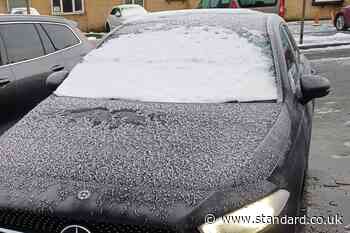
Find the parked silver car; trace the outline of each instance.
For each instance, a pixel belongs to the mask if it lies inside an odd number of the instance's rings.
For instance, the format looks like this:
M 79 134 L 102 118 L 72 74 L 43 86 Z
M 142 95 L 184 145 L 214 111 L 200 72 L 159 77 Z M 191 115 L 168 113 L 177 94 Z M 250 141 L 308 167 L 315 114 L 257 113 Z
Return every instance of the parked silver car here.
M 110 13 L 110 14 L 107 18 L 105 26 L 106 31 L 109 32 L 115 28 L 116 27 L 121 25 L 126 21 L 130 19 L 138 16 L 142 16 L 148 14 L 148 13 L 142 6 L 135 4 L 127 4 L 123 5 L 114 6 Z

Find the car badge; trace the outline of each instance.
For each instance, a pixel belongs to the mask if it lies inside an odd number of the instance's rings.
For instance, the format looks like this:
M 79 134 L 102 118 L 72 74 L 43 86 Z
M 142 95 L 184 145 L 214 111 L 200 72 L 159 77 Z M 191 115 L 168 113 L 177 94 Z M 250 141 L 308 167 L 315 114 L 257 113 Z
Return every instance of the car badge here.
M 90 233 L 92 232 L 87 229 L 87 228 L 77 225 L 71 225 L 66 227 L 59 233 Z
M 78 199 L 81 200 L 86 200 L 90 198 L 91 194 L 92 193 L 88 190 L 82 190 L 78 192 Z

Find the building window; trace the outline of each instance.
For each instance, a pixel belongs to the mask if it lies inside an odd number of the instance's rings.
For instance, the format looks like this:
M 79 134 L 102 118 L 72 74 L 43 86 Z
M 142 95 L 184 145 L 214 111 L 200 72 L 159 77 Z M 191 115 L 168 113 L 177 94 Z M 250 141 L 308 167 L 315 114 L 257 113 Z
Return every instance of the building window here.
M 13 8 L 25 8 L 26 6 L 26 1 L 24 0 L 7 0 L 8 11 L 10 12 L 12 9 Z M 29 5 L 30 3 L 32 1 L 29 1 Z
M 84 12 L 84 0 L 52 0 L 52 12 L 54 15 L 67 14 L 80 14 Z
M 124 0 L 124 4 L 137 4 L 143 6 L 144 6 L 144 0 Z

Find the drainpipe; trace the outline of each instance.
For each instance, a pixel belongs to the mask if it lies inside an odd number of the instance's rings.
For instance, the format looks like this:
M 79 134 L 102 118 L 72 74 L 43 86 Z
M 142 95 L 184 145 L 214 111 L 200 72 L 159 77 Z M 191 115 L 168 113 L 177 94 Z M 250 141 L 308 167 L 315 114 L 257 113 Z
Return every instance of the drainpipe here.
M 30 15 L 31 14 L 30 7 L 30 2 L 29 1 L 31 0 L 26 0 L 26 2 L 27 14 Z
M 306 6 L 306 0 L 303 0 L 302 16 L 301 26 L 300 31 L 300 44 L 303 44 L 304 30 L 305 13 L 306 9 L 305 10 Z

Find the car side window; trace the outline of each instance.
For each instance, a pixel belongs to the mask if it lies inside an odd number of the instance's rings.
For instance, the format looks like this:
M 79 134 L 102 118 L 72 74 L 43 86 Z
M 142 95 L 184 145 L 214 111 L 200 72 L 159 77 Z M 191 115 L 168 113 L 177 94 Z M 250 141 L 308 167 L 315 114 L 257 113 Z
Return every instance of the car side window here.
M 58 24 L 42 24 L 42 25 L 44 29 L 47 33 L 53 43 L 54 46 L 56 50 L 61 50 L 66 48 L 71 47 L 80 43 L 80 41 L 74 33 L 66 26 Z
M 6 50 L 5 49 L 1 35 L 0 36 L 0 66 L 5 65 L 7 60 Z
M 4 54 L 3 50 L 4 51 L 2 44 L 2 40 L 0 35 L 0 68 L 3 64 L 4 66 L 3 56 L 4 56 L 3 52 Z
M 42 25 L 38 24 L 36 26 L 41 39 L 45 50 L 45 54 L 49 54 L 54 52 L 56 51 L 51 40 L 48 36 L 46 32 L 42 27 Z
M 121 9 L 117 8 L 116 7 L 116 11 L 115 15 L 119 17 L 122 16 L 122 12 Z
M 288 75 L 293 93 L 296 93 L 298 87 L 299 79 L 299 69 L 296 54 L 292 45 L 292 42 L 289 40 L 288 33 L 284 27 L 281 27 L 280 34 L 282 43 L 283 53 L 285 61 L 287 68 Z
M 33 24 L 22 24 L 6 24 L 0 25 L 0 33 L 7 51 L 8 63 L 14 63 L 24 61 L 42 56 L 44 55 L 44 50 L 41 41 L 37 32 Z
M 2 56 L 1 46 L 0 48 L 0 67 L 3 65 Z
M 115 15 L 117 11 L 117 8 L 115 8 L 113 9 L 112 10 L 110 14 L 112 15 Z
M 300 53 L 297 43 L 296 43 L 294 38 L 287 25 L 283 25 L 283 28 L 286 33 L 291 44 L 297 60 L 297 62 L 300 55 Z

